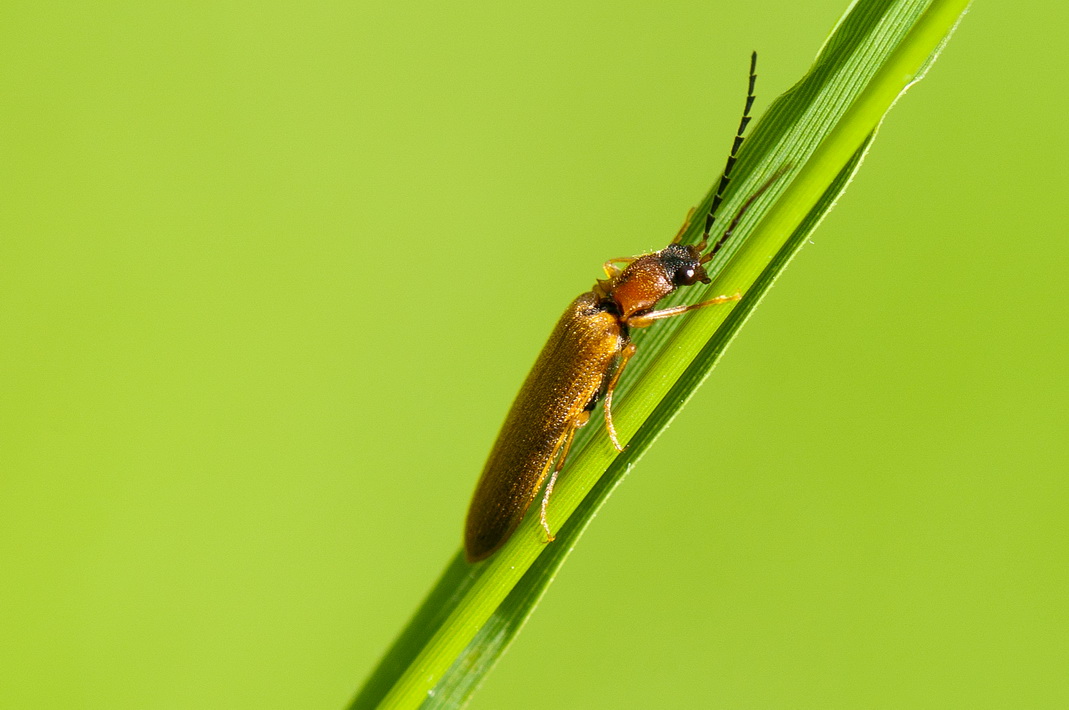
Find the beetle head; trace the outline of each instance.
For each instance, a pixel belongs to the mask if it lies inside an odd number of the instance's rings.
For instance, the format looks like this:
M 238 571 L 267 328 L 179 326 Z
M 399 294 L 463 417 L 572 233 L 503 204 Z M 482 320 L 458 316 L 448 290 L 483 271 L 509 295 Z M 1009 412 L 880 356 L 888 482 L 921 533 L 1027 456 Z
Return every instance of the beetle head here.
M 659 259 L 675 286 L 688 286 L 700 282 L 708 284 L 710 280 L 704 267 L 701 263 L 701 255 L 697 248 L 691 245 L 672 243 L 658 253 Z

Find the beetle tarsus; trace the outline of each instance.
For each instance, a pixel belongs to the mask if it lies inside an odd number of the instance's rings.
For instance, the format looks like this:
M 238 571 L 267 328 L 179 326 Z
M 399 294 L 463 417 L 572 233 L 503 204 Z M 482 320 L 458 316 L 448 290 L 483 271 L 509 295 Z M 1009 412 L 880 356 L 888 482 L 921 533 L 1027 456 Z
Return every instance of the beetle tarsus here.
M 549 526 L 548 521 L 546 516 L 549 497 L 558 472 L 555 470 L 548 484 L 542 500 L 540 514 L 540 522 L 546 533 L 547 538 L 544 543 L 554 542 L 555 538 Z

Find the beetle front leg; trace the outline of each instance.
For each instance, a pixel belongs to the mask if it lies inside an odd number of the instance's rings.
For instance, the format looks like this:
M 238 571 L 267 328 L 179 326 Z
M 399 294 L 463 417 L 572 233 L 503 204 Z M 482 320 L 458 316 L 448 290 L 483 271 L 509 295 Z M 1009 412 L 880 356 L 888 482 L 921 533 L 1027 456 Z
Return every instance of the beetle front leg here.
M 688 305 L 683 305 L 647 313 L 629 318 L 627 322 L 628 326 L 635 328 L 647 327 L 658 320 L 677 316 L 690 311 L 706 307 L 740 300 L 742 296 L 741 291 L 731 295 L 722 295 L 700 303 Z
M 691 207 L 686 216 L 682 225 L 673 239 L 671 243 L 678 243 L 684 235 L 691 223 L 694 214 L 696 210 L 696 207 Z

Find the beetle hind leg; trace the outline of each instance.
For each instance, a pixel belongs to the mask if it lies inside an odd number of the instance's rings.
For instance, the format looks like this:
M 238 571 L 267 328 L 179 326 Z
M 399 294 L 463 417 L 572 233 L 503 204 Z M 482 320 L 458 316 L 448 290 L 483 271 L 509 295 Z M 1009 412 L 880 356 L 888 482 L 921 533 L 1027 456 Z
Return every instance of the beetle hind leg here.
M 547 521 L 547 507 L 558 475 L 565 463 L 577 430 L 585 425 L 589 419 L 589 411 L 583 411 L 572 421 L 567 432 L 562 439 L 559 445 L 559 452 L 556 456 L 556 463 L 545 489 L 540 508 L 540 522 L 547 535 L 546 543 L 552 542 L 556 539 Z

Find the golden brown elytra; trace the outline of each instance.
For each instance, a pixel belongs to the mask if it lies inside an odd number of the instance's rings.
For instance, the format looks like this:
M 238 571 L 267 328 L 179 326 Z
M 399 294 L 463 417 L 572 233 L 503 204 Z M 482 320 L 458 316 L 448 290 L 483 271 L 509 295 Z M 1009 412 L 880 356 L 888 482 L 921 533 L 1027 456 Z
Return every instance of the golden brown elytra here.
M 612 421 L 612 395 L 620 376 L 636 349 L 629 336 L 630 330 L 697 309 L 740 299 L 740 294 L 724 295 L 699 303 L 656 310 L 657 303 L 681 286 L 711 282 L 704 267 L 727 241 L 750 205 L 783 174 L 782 168 L 753 193 L 738 210 L 729 226 L 706 253 L 711 230 L 740 147 L 754 99 L 756 53 L 752 54 L 747 97 L 740 125 L 708 214 L 702 240 L 694 246 L 679 243 L 688 228 L 693 209 L 672 242 L 660 251 L 635 257 L 611 259 L 603 265 L 607 277 L 575 299 L 562 315 L 513 403 L 485 465 L 468 512 L 464 548 L 469 563 L 486 559 L 510 538 L 526 514 L 551 468 L 552 474 L 543 494 L 540 517 L 549 542 L 554 539 L 546 518 L 546 509 L 557 475 L 564 464 L 577 430 L 586 424 L 597 402 L 603 398 L 605 425 L 613 445 L 622 452 Z

